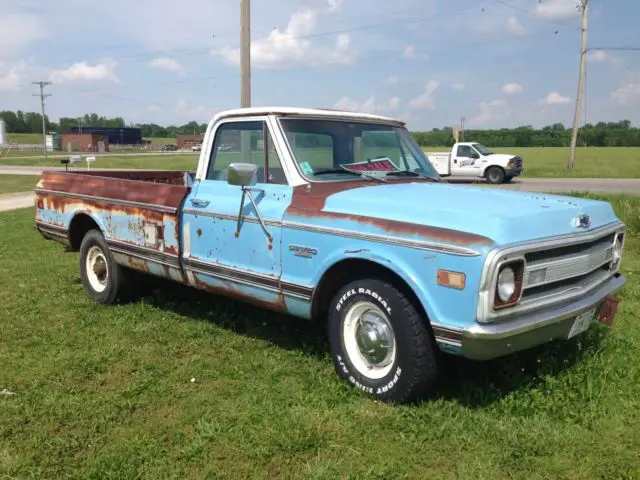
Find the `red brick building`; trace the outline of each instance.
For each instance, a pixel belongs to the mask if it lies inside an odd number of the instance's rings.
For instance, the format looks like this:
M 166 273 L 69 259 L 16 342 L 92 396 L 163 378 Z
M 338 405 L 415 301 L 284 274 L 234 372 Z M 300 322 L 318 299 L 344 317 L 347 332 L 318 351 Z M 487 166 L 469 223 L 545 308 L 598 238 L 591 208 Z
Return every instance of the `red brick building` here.
M 61 134 L 61 147 L 63 151 L 72 152 L 100 153 L 109 152 L 109 144 L 107 136 L 103 134 L 81 132 L 83 133 L 76 132 L 72 133 L 65 133 Z
M 198 145 L 203 143 L 204 138 L 204 134 L 200 134 L 196 135 L 176 135 L 176 146 L 178 149 L 189 148 L 194 145 Z

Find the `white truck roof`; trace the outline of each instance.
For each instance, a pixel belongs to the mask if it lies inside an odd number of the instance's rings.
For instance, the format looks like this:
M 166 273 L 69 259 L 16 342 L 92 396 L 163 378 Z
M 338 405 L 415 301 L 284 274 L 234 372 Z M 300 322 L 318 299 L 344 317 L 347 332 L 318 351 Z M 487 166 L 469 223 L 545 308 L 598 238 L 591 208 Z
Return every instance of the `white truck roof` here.
M 399 126 L 404 126 L 405 122 L 394 118 L 377 115 L 355 112 L 331 109 L 288 107 L 281 107 L 276 106 L 272 107 L 253 107 L 233 109 L 222 111 L 215 115 L 212 120 L 214 122 L 224 118 L 243 116 L 268 115 L 299 116 L 308 116 L 334 118 L 347 118 L 355 120 L 367 120 L 387 123 Z

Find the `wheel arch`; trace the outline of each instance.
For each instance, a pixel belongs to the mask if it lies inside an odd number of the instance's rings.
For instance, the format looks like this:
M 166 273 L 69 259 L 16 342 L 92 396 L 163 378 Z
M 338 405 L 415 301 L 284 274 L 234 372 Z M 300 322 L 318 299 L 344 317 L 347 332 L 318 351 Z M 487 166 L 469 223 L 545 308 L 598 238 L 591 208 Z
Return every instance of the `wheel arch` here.
M 358 278 L 369 276 L 384 278 L 406 295 L 422 315 L 426 326 L 429 330 L 433 313 L 429 311 L 429 306 L 423 302 L 417 292 L 417 287 L 410 279 L 411 275 L 404 272 L 400 272 L 390 266 L 393 262 L 385 262 L 384 259 L 374 258 L 352 257 L 339 259 L 327 268 L 321 276 L 312 296 L 311 315 L 312 319 L 325 318 L 328 310 L 328 304 L 339 289 L 349 282 Z
M 73 251 L 79 251 L 83 239 L 87 232 L 92 229 L 96 229 L 100 231 L 104 234 L 104 227 L 90 212 L 84 211 L 77 211 L 74 215 L 69 225 L 68 238 L 69 236 L 69 243 Z

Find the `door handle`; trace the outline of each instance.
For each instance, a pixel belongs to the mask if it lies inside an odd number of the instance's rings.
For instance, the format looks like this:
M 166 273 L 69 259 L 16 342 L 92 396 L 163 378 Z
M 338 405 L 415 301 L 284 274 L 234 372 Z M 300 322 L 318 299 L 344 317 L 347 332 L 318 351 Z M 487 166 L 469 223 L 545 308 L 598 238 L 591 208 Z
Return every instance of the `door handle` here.
M 195 198 L 194 198 L 190 200 L 193 205 L 195 206 L 202 207 L 206 207 L 210 202 L 211 201 Z

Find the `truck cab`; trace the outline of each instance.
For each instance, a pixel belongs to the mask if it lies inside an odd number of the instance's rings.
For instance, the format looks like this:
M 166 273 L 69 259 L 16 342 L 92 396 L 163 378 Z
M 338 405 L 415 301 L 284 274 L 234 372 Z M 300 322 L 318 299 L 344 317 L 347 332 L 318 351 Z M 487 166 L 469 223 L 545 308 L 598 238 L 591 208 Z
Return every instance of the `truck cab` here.
M 488 183 L 494 184 L 507 183 L 523 172 L 521 156 L 506 154 L 497 154 L 478 142 L 456 142 L 450 152 L 425 152 L 433 165 L 441 176 L 476 177 L 486 179 Z

